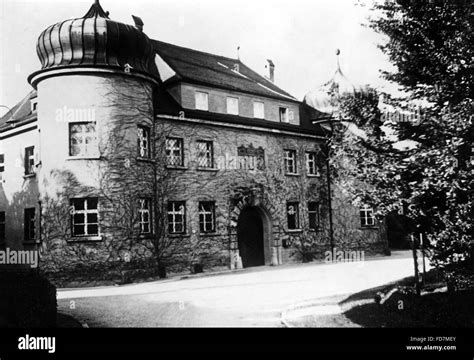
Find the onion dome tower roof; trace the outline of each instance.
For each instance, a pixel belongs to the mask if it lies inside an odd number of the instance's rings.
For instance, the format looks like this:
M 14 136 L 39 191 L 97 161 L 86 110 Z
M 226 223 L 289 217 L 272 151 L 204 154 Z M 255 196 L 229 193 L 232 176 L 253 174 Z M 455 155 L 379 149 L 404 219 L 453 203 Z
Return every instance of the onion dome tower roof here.
M 158 71 L 154 62 L 154 50 L 150 39 L 142 30 L 142 24 L 136 22 L 136 26 L 128 25 L 110 20 L 109 13 L 104 11 L 98 0 L 96 0 L 88 12 L 81 18 L 65 20 L 50 26 L 41 33 L 37 42 L 37 53 L 41 63 L 41 70 L 31 75 L 29 81 L 34 76 L 46 70 L 73 67 L 103 67 L 122 68 L 127 64 L 134 70 L 158 78 Z
M 333 104 L 332 98 L 346 94 L 354 94 L 362 90 L 357 88 L 346 78 L 341 69 L 339 59 L 340 52 L 339 48 L 336 52 L 337 58 L 337 68 L 332 78 L 327 82 L 321 86 L 307 93 L 304 98 L 305 103 L 322 112 L 330 114 L 334 113 L 336 110 Z

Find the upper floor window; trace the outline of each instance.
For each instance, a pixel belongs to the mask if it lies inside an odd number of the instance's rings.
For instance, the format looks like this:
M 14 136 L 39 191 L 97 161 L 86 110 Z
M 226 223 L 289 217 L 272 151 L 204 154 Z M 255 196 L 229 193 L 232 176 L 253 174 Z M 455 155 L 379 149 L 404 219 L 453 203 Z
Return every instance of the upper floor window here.
M 306 152 L 306 170 L 308 175 L 319 175 L 318 169 L 317 166 L 317 157 L 315 152 Z
M 4 154 L 0 154 L 0 173 L 4 172 L 5 168 L 4 169 L 4 164 L 5 158 L 4 160 L 5 155 Z
M 318 202 L 308 202 L 308 211 L 309 225 L 309 229 L 314 230 L 318 229 L 320 225 L 320 207 Z
M 300 228 L 299 223 L 299 203 L 297 202 L 288 202 L 287 205 L 287 219 L 288 229 L 291 230 L 295 230 Z
M 25 174 L 26 175 L 30 175 L 34 174 L 34 166 L 35 162 L 34 155 L 34 146 L 32 146 L 25 148 L 24 164 Z
M 227 97 L 227 113 L 233 115 L 239 115 L 239 99 L 234 97 Z
M 200 91 L 196 91 L 195 94 L 195 105 L 197 110 L 209 111 L 208 93 L 202 92 Z
M 375 225 L 375 220 L 373 208 L 372 208 L 368 206 L 365 206 L 360 209 L 360 216 L 361 226 L 364 227 L 371 227 Z
M 74 123 L 69 123 L 70 147 L 70 156 L 96 156 L 98 151 L 97 137 L 96 130 L 96 122 L 76 122 Z
M 178 202 L 168 202 L 168 232 L 171 234 L 182 234 L 186 232 L 186 211 L 185 202 L 180 201 Z
M 138 136 L 137 140 L 138 144 L 138 156 L 142 158 L 150 158 L 150 128 L 148 127 L 139 125 L 138 128 Z
M 215 202 L 199 202 L 199 217 L 200 233 L 210 233 L 215 232 Z
M 34 208 L 28 208 L 24 210 L 24 240 L 25 242 L 34 241 L 36 238 L 36 226 L 35 224 L 36 220 L 35 215 L 36 209 Z
M 98 204 L 98 198 L 77 198 L 71 200 L 72 211 L 71 212 L 72 236 L 76 237 L 99 236 Z
M 30 100 L 31 110 L 32 113 L 35 113 L 37 110 L 38 103 L 37 98 L 34 98 Z
M 213 168 L 213 145 L 212 141 L 197 141 L 197 149 L 198 167 L 207 168 Z
M 184 166 L 184 158 L 183 143 L 183 139 L 177 138 L 166 138 L 166 153 L 167 165 L 172 166 Z
M 297 168 L 296 151 L 294 150 L 285 150 L 285 168 L 286 174 L 297 174 Z
M 263 119 L 264 119 L 265 116 L 264 111 L 264 102 L 258 101 L 254 101 L 253 104 L 253 108 L 254 118 Z
M 6 212 L 2 211 L 0 213 L 0 243 L 3 243 L 5 240 L 5 232 L 6 218 L 5 213 Z
M 149 198 L 142 198 L 140 199 L 139 200 L 139 217 L 140 233 L 144 234 L 148 234 L 151 233 L 151 199 Z
M 288 109 L 287 107 L 280 107 L 279 110 L 279 118 L 280 122 L 287 123 L 289 122 Z

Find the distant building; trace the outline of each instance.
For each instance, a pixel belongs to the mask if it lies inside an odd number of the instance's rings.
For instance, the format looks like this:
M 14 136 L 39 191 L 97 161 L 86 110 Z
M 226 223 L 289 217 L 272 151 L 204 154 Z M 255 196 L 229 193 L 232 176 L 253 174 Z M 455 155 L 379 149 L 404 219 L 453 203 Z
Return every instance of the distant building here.
M 114 22 L 96 1 L 84 17 L 60 22 L 49 27 L 39 35 L 37 50 L 42 68 L 28 77 L 34 90 L 0 120 L 0 243 L 9 248 L 41 249 L 42 267 L 52 271 L 83 269 L 107 270 L 124 263 L 143 264 L 159 255 L 169 267 L 189 266 L 193 264 L 208 266 L 246 267 L 304 260 L 307 251 L 313 257 L 324 259 L 324 252 L 333 247 L 382 252 L 383 242 L 372 237 L 363 242 L 331 244 L 325 156 L 326 133 L 315 121 L 326 118 L 326 114 L 298 100 L 274 84 L 275 65 L 269 60 L 269 77 L 260 76 L 239 60 L 206 53 L 150 39 L 143 31 L 143 22 L 134 16 L 135 26 Z M 376 228 L 371 209 L 347 221 L 363 221 L 361 227 Z

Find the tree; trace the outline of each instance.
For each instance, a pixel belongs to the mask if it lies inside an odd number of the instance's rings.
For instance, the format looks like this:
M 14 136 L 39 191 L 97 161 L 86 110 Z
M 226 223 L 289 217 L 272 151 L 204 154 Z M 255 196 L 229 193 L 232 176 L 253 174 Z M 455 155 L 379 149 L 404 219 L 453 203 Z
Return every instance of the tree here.
M 348 140 L 338 140 L 344 145 L 345 152 L 357 165 L 352 174 L 358 180 L 370 185 L 368 189 L 355 190 L 358 199 L 378 205 L 381 215 L 385 215 L 394 210 L 409 216 L 417 230 L 426 234 L 432 247 L 432 260 L 436 266 L 448 272 L 463 269 L 473 269 L 474 249 L 472 218 L 473 211 L 472 142 L 473 137 L 472 118 L 473 103 L 472 84 L 472 34 L 471 25 L 472 9 L 469 1 L 387 1 L 374 4 L 374 16 L 370 21 L 370 27 L 386 36 L 386 42 L 379 46 L 395 67 L 395 72 L 382 72 L 385 78 L 397 84 L 405 95 L 396 97 L 385 94 L 385 103 L 396 108 L 407 111 L 414 104 L 421 108 L 422 114 L 415 122 L 386 120 L 383 125 L 377 112 L 376 96 L 348 96 L 338 99 L 342 118 L 358 126 L 365 135 L 352 137 Z M 394 146 L 397 141 L 408 141 L 413 145 L 408 150 L 401 150 Z

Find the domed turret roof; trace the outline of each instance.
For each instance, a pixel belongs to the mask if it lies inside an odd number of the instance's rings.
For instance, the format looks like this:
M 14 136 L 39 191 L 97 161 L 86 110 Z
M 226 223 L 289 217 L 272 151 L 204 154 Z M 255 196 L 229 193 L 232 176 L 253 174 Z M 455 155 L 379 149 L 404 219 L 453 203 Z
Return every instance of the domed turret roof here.
M 41 72 L 47 70 L 56 68 L 89 66 L 98 67 L 124 67 L 127 63 L 135 71 L 158 77 L 158 73 L 154 60 L 154 53 L 152 44 L 147 35 L 143 33 L 141 26 L 133 26 L 113 21 L 108 18 L 109 13 L 104 11 L 98 0 L 96 0 L 87 13 L 81 18 L 65 20 L 50 26 L 40 34 L 37 44 L 37 53 L 41 63 Z
M 321 86 L 307 93 L 304 98 L 305 103 L 322 112 L 330 114 L 334 113 L 336 110 L 333 104 L 333 100 L 334 96 L 341 96 L 345 94 L 354 94 L 362 90 L 352 84 L 344 75 L 340 67 L 339 58 L 340 50 L 336 50 L 337 60 L 337 68 L 332 78 L 327 82 Z

